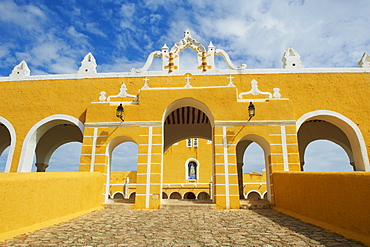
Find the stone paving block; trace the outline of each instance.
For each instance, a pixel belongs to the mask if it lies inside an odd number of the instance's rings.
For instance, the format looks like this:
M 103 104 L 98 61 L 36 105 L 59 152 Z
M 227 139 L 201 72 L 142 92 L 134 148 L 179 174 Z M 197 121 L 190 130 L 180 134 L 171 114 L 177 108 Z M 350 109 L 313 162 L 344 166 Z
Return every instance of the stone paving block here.
M 0 246 L 138 246 L 263 246 L 267 247 L 274 246 L 365 246 L 360 243 L 322 229 L 270 209 L 242 210 L 214 210 L 210 211 L 198 210 L 123 210 L 112 207 L 97 211 L 73 220 L 46 228 L 5 241 L 0 242 Z

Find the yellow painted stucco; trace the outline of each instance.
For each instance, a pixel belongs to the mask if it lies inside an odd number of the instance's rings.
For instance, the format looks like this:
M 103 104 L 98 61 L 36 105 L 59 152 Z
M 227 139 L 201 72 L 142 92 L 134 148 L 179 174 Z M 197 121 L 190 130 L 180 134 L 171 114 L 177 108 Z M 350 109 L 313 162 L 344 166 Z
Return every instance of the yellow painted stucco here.
M 0 193 L 0 241 L 22 234 L 71 219 L 101 208 L 104 201 L 102 184 L 104 181 L 104 176 L 97 172 L 86 173 L 82 172 L 79 173 L 73 172 L 67 173 L 0 173 Z
M 275 201 L 275 205 L 274 209 L 301 219 L 308 222 L 338 233 L 347 237 L 361 241 L 367 245 L 370 245 L 370 216 L 369 212 L 370 202 L 370 198 L 368 195 L 368 188 L 370 188 L 370 172 L 275 172 L 272 176 L 274 184 L 273 190 Z

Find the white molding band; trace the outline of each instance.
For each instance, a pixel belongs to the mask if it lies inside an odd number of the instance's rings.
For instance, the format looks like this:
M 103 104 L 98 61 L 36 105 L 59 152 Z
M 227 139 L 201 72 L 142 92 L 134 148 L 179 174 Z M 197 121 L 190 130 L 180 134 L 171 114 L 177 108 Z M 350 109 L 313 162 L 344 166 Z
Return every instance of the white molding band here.
M 282 126 L 280 127 L 281 131 L 281 141 L 282 145 L 283 159 L 284 167 L 284 171 L 289 171 L 288 158 L 288 154 L 287 147 L 286 142 L 287 144 L 286 134 L 286 130 L 285 126 Z
M 294 120 L 288 120 L 276 121 L 272 120 L 256 121 L 250 121 L 244 120 L 246 121 L 215 121 L 215 126 L 218 127 L 223 127 L 228 126 L 226 127 L 243 126 L 296 126 L 296 121 Z
M 160 127 L 162 126 L 162 122 L 160 121 L 127 121 L 123 122 L 101 122 L 89 123 L 85 123 L 85 127 L 88 128 L 93 128 L 98 127 L 102 128 L 115 127 Z
M 148 137 L 148 146 L 147 165 L 147 169 L 146 186 L 146 190 L 145 203 L 145 207 L 148 209 L 150 205 L 150 182 L 151 174 L 150 176 L 151 170 L 151 165 L 152 147 L 152 143 L 153 127 L 151 126 L 149 126 L 148 132 L 149 130 Z
M 227 135 L 227 130 L 225 125 L 223 128 L 223 132 L 224 156 L 224 164 L 225 180 L 225 184 L 226 202 L 226 209 L 229 209 L 230 207 L 230 202 L 229 193 L 230 195 L 229 188 L 229 184 L 228 165 L 228 154 Z
M 94 128 L 94 132 L 93 141 L 91 157 L 90 170 L 90 172 L 93 172 L 94 170 L 95 161 L 96 147 L 97 138 L 98 132 L 98 128 Z

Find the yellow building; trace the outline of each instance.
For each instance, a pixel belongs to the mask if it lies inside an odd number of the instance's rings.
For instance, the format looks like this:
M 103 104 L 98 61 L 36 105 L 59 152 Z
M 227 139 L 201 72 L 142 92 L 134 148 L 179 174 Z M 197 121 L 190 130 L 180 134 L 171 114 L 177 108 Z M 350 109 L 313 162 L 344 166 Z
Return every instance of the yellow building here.
M 51 154 L 60 146 L 68 142 L 77 141 L 83 143 L 79 171 L 98 171 L 106 176 L 104 197 L 135 201 L 135 208 L 158 208 L 168 198 L 208 200 L 219 208 L 240 208 L 241 198 L 262 198 L 274 202 L 274 183 L 270 176 L 276 171 L 300 171 L 304 165 L 304 153 L 308 144 L 314 140 L 325 139 L 335 142 L 345 150 L 355 171 L 369 171 L 370 115 L 366 99 L 370 92 L 370 58 L 366 53 L 359 63 L 359 68 L 308 69 L 303 67 L 297 52 L 291 47 L 283 54 L 283 69 L 247 69 L 247 65 L 235 66 L 225 51 L 217 49 L 211 42 L 207 48 L 190 36 L 190 31 L 186 30 L 183 38 L 170 49 L 165 44 L 160 50 L 151 52 L 143 68 L 120 73 L 97 73 L 95 59 L 91 53 L 87 54 L 76 74 L 32 76 L 25 61 L 17 65 L 9 76 L 0 78 L 0 94 L 3 101 L 0 110 L 0 152 L 10 147 L 5 172 L 29 172 L 35 164 L 38 171 L 46 171 Z M 111 171 L 112 152 L 120 143 L 133 142 L 138 145 L 138 158 L 137 171 Z M 262 175 L 242 173 L 244 151 L 253 141 L 261 146 L 264 152 L 265 170 Z M 197 57 L 197 71 L 181 71 L 181 53 L 186 48 L 193 49 Z M 154 57 L 161 57 L 162 71 L 149 71 Z M 222 70 L 215 67 L 215 58 L 220 55 L 229 68 Z

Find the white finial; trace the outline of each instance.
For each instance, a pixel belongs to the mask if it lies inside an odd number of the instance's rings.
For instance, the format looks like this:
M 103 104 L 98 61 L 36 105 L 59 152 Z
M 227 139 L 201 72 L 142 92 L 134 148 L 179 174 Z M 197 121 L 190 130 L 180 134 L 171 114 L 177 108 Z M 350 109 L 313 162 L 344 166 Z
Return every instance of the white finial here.
M 282 60 L 284 64 L 283 65 L 284 68 L 302 68 L 304 67 L 301 62 L 300 57 L 300 56 L 292 47 L 288 47 L 287 51 L 284 54 Z
M 369 54 L 365 53 L 364 53 L 361 59 L 358 63 L 358 66 L 362 68 L 370 68 L 370 58 Z
M 79 75 L 92 75 L 97 73 L 96 68 L 97 66 L 96 61 L 94 57 L 90 51 L 84 58 L 81 63 L 81 65 L 77 73 Z
M 191 38 L 191 31 L 188 29 L 187 28 L 184 32 L 184 37 L 187 38 Z
M 29 69 L 27 64 L 24 60 L 21 62 L 13 68 L 12 73 L 8 76 L 11 78 L 20 78 L 26 76 L 30 76 L 30 69 Z

